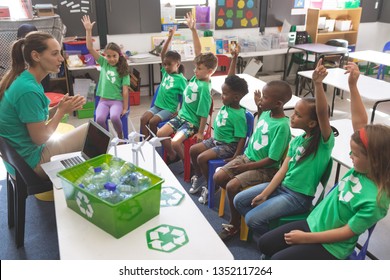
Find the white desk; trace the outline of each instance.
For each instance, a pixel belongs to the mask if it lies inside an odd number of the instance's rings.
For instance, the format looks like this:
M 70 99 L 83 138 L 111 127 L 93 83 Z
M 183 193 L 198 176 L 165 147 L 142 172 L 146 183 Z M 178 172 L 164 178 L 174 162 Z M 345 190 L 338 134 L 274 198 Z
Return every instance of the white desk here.
M 362 97 L 370 101 L 374 101 L 373 110 L 371 116 L 371 123 L 373 123 L 375 117 L 375 113 L 377 106 L 381 103 L 390 101 L 390 83 L 370 77 L 362 75 L 360 75 L 357 86 L 358 86 L 359 92 Z M 323 83 L 334 87 L 341 90 L 349 92 L 348 80 L 349 74 L 344 74 L 346 70 L 339 68 L 334 68 L 332 69 L 328 69 L 328 74 L 323 81 Z M 299 76 L 310 79 L 312 78 L 313 70 L 305 71 L 298 72 Z M 335 94 L 336 96 L 336 91 L 334 91 L 332 101 L 331 110 L 333 113 Z
M 183 193 L 185 197 L 178 206 L 160 207 L 160 214 L 121 238 L 117 239 L 88 221 L 67 207 L 63 190 L 54 188 L 55 209 L 57 224 L 60 258 L 77 260 L 82 259 L 103 259 L 114 260 L 118 259 L 157 260 L 177 260 L 194 259 L 198 260 L 213 259 L 233 259 L 233 256 L 192 200 L 173 174 L 159 156 L 157 156 L 157 165 L 158 171 L 165 180 L 164 186 L 171 186 Z M 147 244 L 146 235 L 147 231 L 162 224 L 166 224 L 183 228 L 187 234 L 189 242 L 171 253 L 167 253 L 149 249 Z M 152 146 L 147 143 L 143 147 L 146 163 L 140 156 L 140 167 L 152 172 Z M 118 154 L 122 159 L 131 161 L 132 155 L 130 145 L 119 145 Z M 61 185 L 58 178 L 52 181 L 55 186 Z
M 238 76 L 246 80 L 248 84 L 248 88 L 249 92 L 241 99 L 240 104 L 242 106 L 252 113 L 257 113 L 257 106 L 254 101 L 254 94 L 255 90 L 261 90 L 267 83 L 247 74 L 238 74 Z M 212 89 L 219 94 L 223 93 L 221 89 L 224 82 L 227 76 L 226 75 L 222 76 L 211 77 Z M 301 98 L 297 96 L 293 95 L 291 99 L 284 106 L 284 110 L 290 110 L 294 109 L 295 105 Z
M 339 176 L 341 165 L 349 169 L 353 167 L 353 164 L 349 154 L 350 150 L 350 140 L 353 133 L 352 121 L 348 119 L 342 119 L 330 121 L 331 126 L 335 127 L 338 130 L 339 134 L 335 139 L 335 144 L 333 149 L 331 155 L 333 159 L 337 164 L 336 170 L 335 183 L 339 182 Z M 291 133 L 294 138 L 302 134 L 304 130 L 291 128 Z
M 390 66 L 390 53 L 381 52 L 377 51 L 370 50 L 367 50 L 363 51 L 351 52 L 349 55 L 350 58 L 352 58 L 365 61 L 372 62 L 385 65 Z

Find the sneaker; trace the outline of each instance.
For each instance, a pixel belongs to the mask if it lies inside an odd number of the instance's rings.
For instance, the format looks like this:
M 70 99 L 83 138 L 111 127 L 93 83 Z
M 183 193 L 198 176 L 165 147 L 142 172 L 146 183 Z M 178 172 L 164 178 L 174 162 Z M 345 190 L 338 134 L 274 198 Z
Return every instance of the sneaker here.
M 230 224 L 222 224 L 223 230 L 219 233 L 219 237 L 225 242 L 229 240 L 239 233 L 239 229 L 234 226 Z
M 203 184 L 204 179 L 202 176 L 200 179 L 197 175 L 193 175 L 191 179 L 192 186 L 191 187 L 189 190 L 189 193 L 192 194 L 196 194 L 201 188 L 202 182 Z
M 208 201 L 208 188 L 207 186 L 203 186 L 202 189 L 202 191 L 200 197 L 198 199 L 199 202 L 203 204 L 206 204 Z

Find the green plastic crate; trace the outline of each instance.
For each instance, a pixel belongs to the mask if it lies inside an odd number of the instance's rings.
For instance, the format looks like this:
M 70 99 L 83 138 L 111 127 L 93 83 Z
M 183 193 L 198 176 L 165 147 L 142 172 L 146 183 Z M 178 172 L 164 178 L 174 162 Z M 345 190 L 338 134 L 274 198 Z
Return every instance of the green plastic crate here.
M 82 110 L 77 110 L 77 115 L 79 119 L 89 118 L 93 118 L 94 116 L 94 109 L 80 109 Z
M 127 199 L 116 204 L 112 204 L 103 200 L 74 184 L 77 179 L 85 173 L 90 166 L 97 167 L 104 163 L 109 164 L 113 155 L 104 154 L 72 167 L 59 172 L 58 175 L 61 180 L 66 200 L 67 206 L 87 220 L 99 227 L 118 239 L 146 222 L 159 214 L 160 208 L 161 186 L 164 181 L 163 179 L 137 166 L 135 170 L 147 176 L 151 179 L 151 187 Z

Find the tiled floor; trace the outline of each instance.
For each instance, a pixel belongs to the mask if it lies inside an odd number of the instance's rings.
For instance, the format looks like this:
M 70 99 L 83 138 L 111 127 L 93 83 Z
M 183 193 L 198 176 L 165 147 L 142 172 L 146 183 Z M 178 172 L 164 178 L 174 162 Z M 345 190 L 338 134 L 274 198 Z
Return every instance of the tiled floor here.
M 390 230 L 390 215 L 386 215 L 388 216 L 378 224 L 371 238 L 370 243 L 369 250 L 381 259 L 390 259 L 390 245 L 388 233 Z M 137 131 L 139 131 L 139 121 L 141 116 L 149 107 L 152 98 L 148 96 L 141 96 L 141 105 L 131 107 L 130 119 L 133 123 Z M 350 118 L 350 111 L 349 94 L 344 94 L 344 98 L 336 97 L 335 110 L 332 119 Z M 379 106 L 375 119 L 375 123 L 381 123 L 389 125 L 390 123 L 390 103 L 384 103 Z M 222 104 L 219 94 L 213 96 L 214 102 L 214 117 Z M 81 119 L 71 116 L 68 122 L 76 126 L 77 126 L 89 120 L 87 119 Z M 265 82 L 275 79 L 279 79 L 281 75 L 269 75 L 258 77 Z M 0 181 L 5 177 L 5 172 L 1 161 L 0 166 Z M 334 182 L 335 164 L 333 170 L 328 186 L 330 188 Z M 328 87 L 327 92 L 328 102 L 331 101 L 332 88 Z M 372 108 L 372 103 L 366 102 L 365 104 L 367 108 Z M 347 169 L 343 168 L 341 170 L 341 174 L 345 173 Z M 367 109 L 367 112 L 370 117 L 371 111 Z M 287 115 L 291 115 L 291 111 L 287 111 Z M 295 79 L 291 78 L 290 82 L 292 83 Z M 294 85 L 292 86 L 293 92 L 295 91 Z M 147 90 L 145 87 L 143 90 Z

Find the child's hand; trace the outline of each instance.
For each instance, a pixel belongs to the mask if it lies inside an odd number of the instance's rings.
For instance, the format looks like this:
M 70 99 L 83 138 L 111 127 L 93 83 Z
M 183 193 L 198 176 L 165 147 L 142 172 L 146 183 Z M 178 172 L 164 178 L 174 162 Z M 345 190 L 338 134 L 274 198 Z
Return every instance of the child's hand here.
M 176 29 L 176 27 L 172 28 L 169 28 L 168 33 L 168 37 L 172 38 L 174 36 Z
M 300 230 L 293 230 L 288 233 L 286 233 L 285 232 L 284 237 L 286 244 L 290 245 L 297 244 L 303 244 L 307 243 L 306 241 L 306 237 L 307 233 Z
M 267 200 L 267 199 L 266 195 L 265 197 L 262 193 L 258 195 L 252 200 L 251 205 L 253 207 L 255 207 L 259 205 Z
M 344 67 L 346 70 L 345 74 L 346 73 L 350 73 L 348 80 L 348 83 L 351 84 L 356 85 L 360 75 L 360 71 L 357 65 L 358 64 L 356 64 L 352 62 L 347 62 L 349 63 L 345 66 Z
M 231 56 L 236 58 L 236 56 L 237 58 L 239 54 L 241 49 L 239 44 L 238 43 L 236 44 L 235 45 L 234 49 L 230 49 L 230 52 Z
M 192 137 L 196 139 L 198 143 L 203 141 L 204 137 L 203 133 L 199 132 Z
M 262 96 L 262 94 L 260 90 L 255 90 L 254 95 L 254 99 L 256 106 L 260 107 L 259 106 Z
M 125 108 L 123 108 L 121 113 L 121 117 L 125 115 L 127 113 L 127 109 Z
M 85 29 L 88 30 L 92 30 L 93 26 L 96 22 L 92 22 L 91 24 L 90 17 L 88 15 L 84 15 L 81 20 L 83 24 Z
M 322 57 L 318 62 L 316 67 L 313 73 L 312 78 L 313 82 L 316 83 L 322 83 L 322 82 L 327 75 L 328 74 L 327 70 L 322 64 Z
M 196 29 L 195 28 L 196 21 L 194 17 L 193 19 L 192 12 L 188 12 L 186 15 L 185 19 L 186 21 L 187 26 L 192 30 Z

